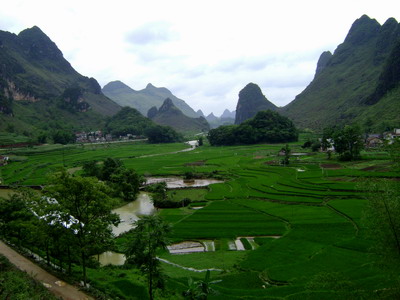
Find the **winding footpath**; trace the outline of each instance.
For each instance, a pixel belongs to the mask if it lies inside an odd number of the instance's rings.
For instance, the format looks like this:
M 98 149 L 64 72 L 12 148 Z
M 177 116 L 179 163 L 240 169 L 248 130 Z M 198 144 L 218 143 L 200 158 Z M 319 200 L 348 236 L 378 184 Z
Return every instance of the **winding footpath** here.
M 18 253 L 1 241 L 0 242 L 0 253 L 4 256 L 13 264 L 19 269 L 25 272 L 38 281 L 39 281 L 52 293 L 57 297 L 66 300 L 93 300 L 95 299 L 87 295 L 82 292 L 76 287 L 62 281 L 49 273 L 29 260 Z

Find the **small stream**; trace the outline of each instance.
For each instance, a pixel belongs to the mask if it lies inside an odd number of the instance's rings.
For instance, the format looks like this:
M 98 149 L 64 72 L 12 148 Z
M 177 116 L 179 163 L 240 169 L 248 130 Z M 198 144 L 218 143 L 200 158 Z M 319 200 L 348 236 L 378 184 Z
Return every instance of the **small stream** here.
M 154 204 L 153 206 L 152 200 L 148 193 L 141 192 L 135 201 L 129 203 L 112 211 L 113 212 L 118 214 L 122 222 L 117 226 L 112 226 L 112 232 L 117 236 L 124 232 L 128 231 L 133 228 L 133 223 L 139 219 L 141 215 L 150 215 L 154 213 L 155 209 Z
M 183 178 L 179 177 L 147 177 L 146 180 L 146 184 L 152 184 L 162 182 L 166 182 L 167 186 L 167 188 L 173 189 L 174 188 L 197 187 L 203 187 L 216 183 L 223 183 L 223 181 L 221 180 L 214 179 L 210 178 L 206 179 L 195 179 L 191 181 L 185 181 Z
M 139 219 L 143 215 L 150 215 L 154 213 L 155 209 L 149 194 L 144 192 L 140 192 L 138 197 L 136 200 L 114 210 L 111 212 L 117 213 L 121 219 L 121 223 L 117 226 L 112 226 L 112 231 L 116 237 L 117 236 L 133 228 L 134 227 L 133 223 Z M 183 178 L 175 177 L 166 177 L 162 178 L 150 177 L 147 180 L 147 184 L 155 183 L 165 181 L 167 184 L 167 188 L 193 187 L 206 186 L 215 183 L 220 183 L 224 181 L 213 179 L 197 179 L 191 182 L 184 182 Z M 123 265 L 125 261 L 125 256 L 122 254 L 108 251 L 93 257 L 98 258 L 101 265 L 104 266 L 109 264 L 114 265 Z M 207 245 L 211 250 L 215 247 L 211 245 Z

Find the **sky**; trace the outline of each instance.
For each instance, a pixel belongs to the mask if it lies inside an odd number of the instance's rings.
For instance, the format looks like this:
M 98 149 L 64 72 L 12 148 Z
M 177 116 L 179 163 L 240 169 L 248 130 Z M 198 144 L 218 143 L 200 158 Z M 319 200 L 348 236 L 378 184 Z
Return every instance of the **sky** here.
M 0 0 L 0 30 L 16 33 L 36 25 L 56 44 L 65 57 L 80 74 L 97 79 L 102 87 L 111 81 L 120 80 L 135 90 L 144 89 L 149 82 L 158 87 L 166 87 L 176 96 L 184 100 L 195 110 L 201 109 L 206 115 L 212 112 L 218 116 L 226 109 L 235 110 L 239 92 L 250 82 L 257 83 L 268 100 L 278 106 L 286 105 L 305 89 L 314 76 L 318 59 L 323 51 L 334 51 L 339 44 L 343 42 L 353 22 L 365 14 L 383 24 L 388 18 L 393 17 L 400 22 L 400 0 L 338 0 L 334 1 L 296 0 L 271 1 L 267 0 L 201 0 L 129 0 L 98 1 L 86 0 Z

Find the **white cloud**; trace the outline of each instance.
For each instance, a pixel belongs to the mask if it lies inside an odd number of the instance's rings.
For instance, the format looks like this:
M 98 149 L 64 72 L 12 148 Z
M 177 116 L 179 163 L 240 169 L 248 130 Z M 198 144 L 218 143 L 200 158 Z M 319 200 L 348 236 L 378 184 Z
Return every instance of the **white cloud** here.
M 108 1 L 72 0 L 66 2 L 47 0 L 30 1 L 26 0 L 0 0 L 1 9 L 0 16 L 0 29 L 17 33 L 23 29 L 37 25 L 55 42 L 76 70 L 85 76 L 96 77 L 102 86 L 112 80 L 119 79 L 135 89 L 142 89 L 150 82 L 157 86 L 165 86 L 195 109 L 201 109 L 207 114 L 212 111 L 219 115 L 226 108 L 235 109 L 239 92 L 249 81 L 259 85 L 268 99 L 279 106 L 285 105 L 306 87 L 313 78 L 319 55 L 326 50 L 333 51 L 344 39 L 352 23 L 364 13 L 382 23 L 389 17 L 400 19 L 400 5 L 397 0 L 374 1 L 370 0 L 338 0 L 334 2 L 311 0 L 298 1 L 294 0 L 278 1 L 254 0 L 245 1 L 234 0 L 204 1 L 164 0 L 135 1 L 121 0 Z

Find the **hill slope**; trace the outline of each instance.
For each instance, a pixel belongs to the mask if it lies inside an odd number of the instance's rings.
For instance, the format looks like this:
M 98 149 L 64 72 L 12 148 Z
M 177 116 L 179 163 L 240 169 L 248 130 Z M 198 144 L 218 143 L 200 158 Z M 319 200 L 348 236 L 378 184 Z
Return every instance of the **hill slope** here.
M 151 120 L 160 125 L 170 126 L 179 132 L 184 132 L 197 133 L 207 131 L 210 129 L 209 125 L 204 117 L 191 118 L 183 114 L 173 103 L 171 99 L 167 98 L 162 105 L 158 110 L 154 107 L 149 110 L 149 117 L 151 117 Z
M 78 128 L 82 126 L 94 126 L 105 116 L 114 114 L 119 110 L 120 106 L 102 94 L 100 86 L 94 78 L 90 78 L 80 75 L 63 56 L 56 44 L 37 27 L 35 26 L 16 35 L 8 32 L 0 31 L 0 120 L 21 129 L 30 131 L 44 127 L 53 121 L 61 126 L 68 125 Z M 4 130 L 4 126 L 0 125 L 0 130 Z
M 268 110 L 275 110 L 278 108 L 274 104 L 267 100 L 267 98 L 263 95 L 261 90 L 258 85 L 252 83 L 248 83 L 239 93 L 239 97 L 237 105 L 236 110 L 235 124 L 240 124 L 245 121 L 249 119 L 254 117 L 259 111 Z
M 363 124 L 369 117 L 376 129 L 382 126 L 382 122 L 388 120 L 394 124 L 400 125 L 399 90 L 394 88 L 398 85 L 394 77 L 386 76 L 392 91 L 392 95 L 388 95 L 389 90 L 383 87 L 385 79 L 384 72 L 391 74 L 398 72 L 393 63 L 387 63 L 390 58 L 396 62 L 396 44 L 400 39 L 400 24 L 393 18 L 387 20 L 382 26 L 375 20 L 365 15 L 354 22 L 343 43 L 337 47 L 333 55 L 325 52 L 320 57 L 315 77 L 308 87 L 290 103 L 279 111 L 290 117 L 299 127 L 319 129 L 328 126 L 346 124 L 357 121 Z M 391 114 L 394 109 L 398 113 Z
M 166 88 L 158 88 L 149 83 L 145 89 L 137 91 L 131 88 L 120 81 L 113 81 L 104 86 L 102 90 L 104 94 L 112 99 L 121 106 L 127 106 L 135 108 L 145 116 L 146 116 L 149 109 L 154 106 L 159 109 L 166 98 L 170 98 L 176 107 L 180 109 L 185 115 L 194 118 L 198 116 L 196 112 L 183 100 L 176 97 Z

